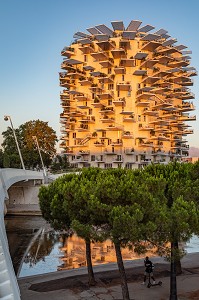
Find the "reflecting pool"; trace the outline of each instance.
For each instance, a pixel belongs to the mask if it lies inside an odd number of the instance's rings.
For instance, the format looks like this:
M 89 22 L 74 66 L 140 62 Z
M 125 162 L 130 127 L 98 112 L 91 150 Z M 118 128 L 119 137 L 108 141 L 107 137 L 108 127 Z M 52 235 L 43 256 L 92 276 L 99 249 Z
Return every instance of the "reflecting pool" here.
M 54 231 L 45 221 L 42 217 L 36 216 L 12 216 L 5 219 L 7 233 L 11 255 L 16 273 L 18 277 L 23 277 L 47 273 L 57 271 L 76 268 L 86 265 L 85 250 L 85 241 L 74 234 L 70 236 Z M 113 243 L 108 239 L 105 243 L 91 243 L 92 261 L 94 265 L 116 262 L 116 258 Z M 194 236 L 185 248 L 188 253 L 199 251 L 199 239 Z M 130 249 L 126 248 L 122 250 L 123 260 L 130 260 L 146 256 L 139 256 L 134 252 L 133 247 Z M 153 249 L 148 248 L 148 255 L 153 256 Z

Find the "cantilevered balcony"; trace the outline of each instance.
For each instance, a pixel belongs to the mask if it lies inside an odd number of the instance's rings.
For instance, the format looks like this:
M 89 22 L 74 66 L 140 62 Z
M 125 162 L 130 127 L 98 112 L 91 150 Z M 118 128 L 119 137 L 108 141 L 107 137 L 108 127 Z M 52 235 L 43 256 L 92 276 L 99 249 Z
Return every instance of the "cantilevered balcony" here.
M 101 68 L 110 68 L 114 66 L 114 62 L 113 58 L 107 58 L 107 59 L 100 61 L 99 60 L 99 64 L 103 67 Z
M 134 67 L 135 65 L 135 59 L 133 58 L 121 58 L 120 62 L 120 66 L 129 67 Z
M 107 54 L 105 53 L 107 52 L 94 52 L 92 53 L 91 54 L 91 55 L 95 60 L 96 61 L 100 62 L 98 61 L 104 61 L 108 59 L 109 58 Z
M 141 49 L 141 50 L 146 51 L 154 52 L 156 48 L 158 48 L 161 44 L 160 42 L 154 41 L 148 41 L 150 42 L 146 42 Z
M 105 115 L 106 116 L 101 117 L 100 120 L 102 123 L 114 123 L 115 121 L 115 119 L 113 118 L 109 118 L 109 117 Z
M 98 94 L 97 95 L 100 100 L 104 100 L 113 99 L 114 95 L 112 91 L 109 91 L 103 90 Z
M 192 104 L 194 103 L 184 102 L 183 101 L 182 105 L 179 106 L 181 112 L 191 111 L 195 110 L 195 106 Z
M 117 58 L 125 57 L 126 56 L 126 52 L 123 48 L 119 48 L 117 49 L 113 49 L 111 52 L 114 59 L 119 59 Z
M 126 68 L 123 66 L 116 66 L 114 69 L 115 74 L 125 74 L 126 72 Z
M 94 45 L 90 44 L 87 44 L 81 47 L 79 47 L 80 51 L 82 51 L 83 54 L 89 54 L 93 52 L 94 50 Z
M 124 131 L 122 134 L 122 139 L 133 139 L 134 137 L 134 136 L 133 132 L 128 131 Z
M 126 101 L 125 97 L 121 98 L 120 98 L 113 100 L 113 104 L 116 106 L 124 106 L 126 102 Z
M 85 116 L 78 121 L 80 122 L 85 122 L 89 124 L 95 123 L 95 117 L 93 116 Z
M 127 81 L 126 82 L 122 81 L 124 82 L 118 82 L 117 85 L 117 90 L 122 91 L 129 91 L 131 87 L 131 83 Z
M 124 148 L 124 153 L 128 155 L 135 155 L 135 149 L 132 147 L 126 147 L 128 148 Z
M 196 116 L 194 115 L 195 116 L 183 115 L 179 117 L 179 120 L 182 121 L 195 121 L 196 120 Z
M 100 41 L 96 43 L 102 50 L 103 51 L 110 51 L 110 50 L 112 51 L 115 47 L 115 42 L 110 40 L 105 40 L 107 41 Z
M 79 84 L 82 86 L 88 86 L 93 84 L 93 79 L 91 77 L 87 78 L 83 77 L 80 77 L 79 80 Z
M 61 50 L 61 55 L 64 56 L 68 57 L 69 58 L 75 54 L 75 52 L 74 48 L 70 47 L 64 47 L 62 51 Z

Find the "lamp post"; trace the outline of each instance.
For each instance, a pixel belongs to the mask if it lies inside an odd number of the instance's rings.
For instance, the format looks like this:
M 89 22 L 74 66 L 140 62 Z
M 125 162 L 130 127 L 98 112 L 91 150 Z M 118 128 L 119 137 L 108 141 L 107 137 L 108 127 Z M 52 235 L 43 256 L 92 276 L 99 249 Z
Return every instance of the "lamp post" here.
M 44 183 L 48 183 L 48 180 L 46 171 L 43 161 L 41 153 L 39 146 L 38 139 L 37 141 L 37 136 L 32 136 L 33 140 L 34 140 L 37 147 L 37 149 L 39 153 L 40 158 L 42 165 L 43 172 L 44 176 Z
M 11 121 L 11 116 L 5 115 L 4 118 L 5 122 L 6 121 L 10 120 L 11 128 L 12 129 L 15 140 L 17 147 L 21 162 L 22 167 L 25 171 L 25 166 L 23 160 L 20 148 L 19 147 L 18 141 L 16 135 L 15 130 L 13 126 L 12 119 Z

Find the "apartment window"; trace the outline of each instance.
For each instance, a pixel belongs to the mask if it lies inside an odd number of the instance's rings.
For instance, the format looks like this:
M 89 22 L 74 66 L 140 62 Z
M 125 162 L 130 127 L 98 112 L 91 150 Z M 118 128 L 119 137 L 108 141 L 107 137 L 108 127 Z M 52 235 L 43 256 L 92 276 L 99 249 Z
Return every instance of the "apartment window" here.
M 144 114 L 143 119 L 144 123 L 146 120 L 146 116 Z
M 95 99 L 96 94 L 94 93 L 92 93 L 92 99 Z
M 117 161 L 122 161 L 122 156 L 121 155 L 117 155 Z
M 105 169 L 112 168 L 112 164 L 110 163 L 105 163 Z
M 112 105 L 112 100 L 108 100 L 108 104 L 109 106 Z
M 136 162 L 138 162 L 138 155 L 136 155 Z
M 89 109 L 89 115 L 92 115 L 92 109 Z
M 108 84 L 108 90 L 113 90 L 114 86 L 113 84 Z
M 140 87 L 140 83 L 137 84 L 137 89 L 141 88 Z
M 106 131 L 102 131 L 102 137 L 105 138 L 106 136 Z
M 100 160 L 103 161 L 103 155 L 100 155 Z
M 73 160 L 75 160 L 75 156 L 74 155 L 70 158 Z
M 127 97 L 130 97 L 131 95 L 131 90 L 128 90 L 127 93 Z
M 141 115 L 138 115 L 138 121 L 141 121 Z
M 76 138 L 76 133 L 73 133 L 73 138 Z
M 118 89 L 117 93 L 117 97 L 120 97 L 120 91 Z
M 95 161 L 95 155 L 91 155 L 91 161 Z
M 130 163 L 126 163 L 125 168 L 128 169 L 132 169 L 132 164 Z
M 124 81 L 124 75 L 122 75 L 122 81 Z
M 111 74 L 112 70 L 111 68 L 108 68 L 108 74 Z
M 110 139 L 108 139 L 108 144 L 109 146 L 112 142 L 112 140 Z
M 84 62 L 87 62 L 87 55 L 84 55 Z

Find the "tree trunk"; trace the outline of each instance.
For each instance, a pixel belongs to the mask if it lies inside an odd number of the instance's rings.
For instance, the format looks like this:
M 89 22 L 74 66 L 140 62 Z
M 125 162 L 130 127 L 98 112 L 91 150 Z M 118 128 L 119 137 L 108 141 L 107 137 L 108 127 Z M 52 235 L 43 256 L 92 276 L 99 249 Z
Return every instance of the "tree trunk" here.
M 176 260 L 176 275 L 178 275 L 182 274 L 182 270 L 180 257 L 178 256 Z M 179 246 L 178 242 L 179 241 L 175 242 L 175 247 L 178 251 L 179 248 Z
M 85 240 L 86 244 L 86 254 L 87 268 L 88 272 L 89 284 L 90 285 L 92 286 L 96 284 L 96 281 L 95 281 L 93 269 L 91 257 L 91 251 L 90 240 Z
M 118 243 L 113 243 L 115 244 L 115 248 L 117 260 L 118 267 L 120 274 L 121 282 L 121 286 L 122 290 L 123 300 L 130 300 L 129 295 L 128 287 L 127 282 L 126 275 L 124 267 L 123 262 L 121 251 L 120 244 Z
M 171 264 L 170 281 L 170 296 L 169 300 L 177 300 L 177 289 L 176 274 L 176 270 L 175 253 L 175 243 L 173 242 L 171 242 Z

